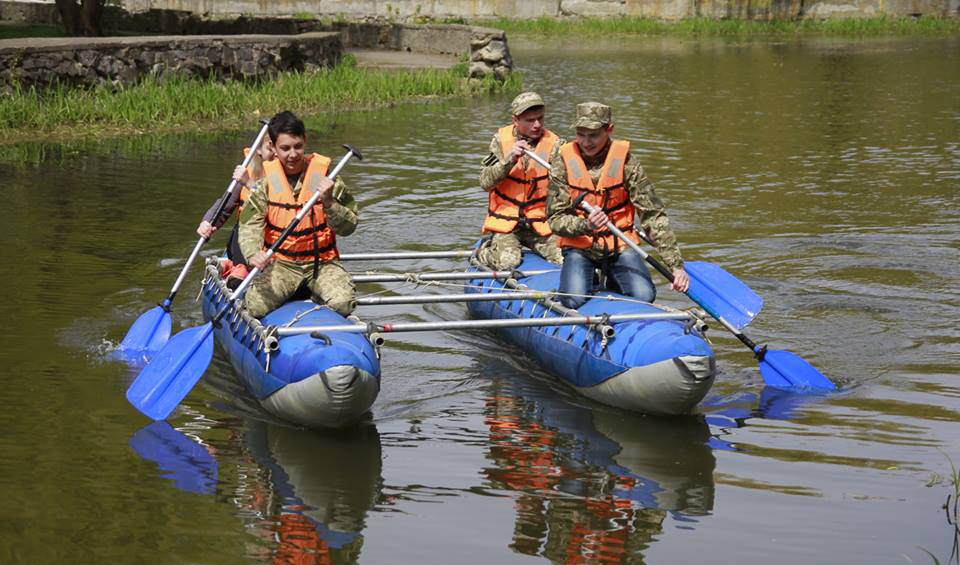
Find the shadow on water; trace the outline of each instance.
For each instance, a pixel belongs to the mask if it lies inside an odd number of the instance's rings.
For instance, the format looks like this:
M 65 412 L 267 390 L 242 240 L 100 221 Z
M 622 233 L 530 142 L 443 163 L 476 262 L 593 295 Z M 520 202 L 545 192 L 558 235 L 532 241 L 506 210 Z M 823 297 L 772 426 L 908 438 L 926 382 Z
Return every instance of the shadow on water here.
M 130 445 L 141 458 L 154 462 L 176 489 L 199 494 L 225 496 L 236 506 L 237 513 L 246 523 L 246 531 L 255 537 L 258 548 L 249 556 L 277 563 L 358 563 L 367 513 L 378 499 L 382 486 L 382 463 L 380 437 L 376 427 L 370 423 L 336 433 L 321 433 L 280 426 L 248 418 L 242 421 L 242 432 L 231 434 L 232 450 L 225 450 L 222 457 L 236 467 L 218 481 L 218 463 L 207 446 L 164 422 L 155 422 L 137 431 L 130 439 Z

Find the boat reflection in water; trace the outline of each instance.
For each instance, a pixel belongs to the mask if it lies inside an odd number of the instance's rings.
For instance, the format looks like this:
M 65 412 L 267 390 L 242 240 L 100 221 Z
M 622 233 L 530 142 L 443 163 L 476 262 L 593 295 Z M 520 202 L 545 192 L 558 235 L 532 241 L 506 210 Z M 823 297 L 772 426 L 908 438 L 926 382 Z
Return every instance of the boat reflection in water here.
M 358 562 L 363 544 L 363 534 L 367 512 L 372 508 L 382 489 L 380 436 L 374 424 L 363 424 L 334 433 L 322 433 L 296 429 L 248 418 L 242 424 L 231 422 L 231 429 L 242 429 L 242 434 L 234 434 L 222 451 L 221 467 L 226 467 L 226 458 L 235 463 L 235 477 L 221 478 L 219 495 L 224 495 L 238 507 L 240 516 L 258 541 L 248 558 L 289 565 L 350 564 Z M 156 462 L 163 471 L 170 474 L 175 486 L 183 490 L 213 494 L 216 486 L 216 462 L 203 447 L 195 443 L 198 451 L 186 444 L 194 442 L 164 422 L 157 422 L 134 434 L 129 443 L 145 459 Z M 214 472 L 212 485 L 210 480 L 212 460 Z M 234 474 L 223 469 L 221 475 Z M 198 484 L 210 490 L 199 490 Z
M 520 554 L 541 555 L 557 563 L 625 563 L 642 561 L 642 552 L 661 531 L 668 515 L 681 527 L 693 527 L 699 517 L 711 514 L 714 502 L 713 475 L 715 464 L 709 427 L 701 416 L 652 418 L 595 405 L 583 406 L 579 399 L 564 399 L 558 391 L 533 380 L 493 376 L 483 415 L 491 435 L 488 457 L 495 463 L 483 471 L 494 488 L 518 491 L 514 533 L 509 547 Z
M 362 548 L 366 514 L 373 506 L 382 488 L 380 436 L 375 426 L 366 424 L 333 433 L 320 433 L 267 424 L 251 420 L 245 432 L 244 447 L 256 462 L 260 472 L 244 505 L 259 517 L 254 526 L 268 539 L 275 539 L 278 544 L 272 556 L 274 562 L 284 564 L 357 563 Z

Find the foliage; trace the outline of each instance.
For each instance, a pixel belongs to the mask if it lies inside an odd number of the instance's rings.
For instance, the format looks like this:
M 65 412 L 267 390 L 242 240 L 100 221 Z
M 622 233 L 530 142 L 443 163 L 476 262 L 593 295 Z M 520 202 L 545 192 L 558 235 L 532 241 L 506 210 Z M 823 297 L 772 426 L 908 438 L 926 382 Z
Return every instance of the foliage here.
M 65 31 L 61 25 L 33 24 L 0 25 L 0 40 L 5 39 L 27 38 L 40 37 L 59 37 L 65 35 Z
M 307 115 L 333 109 L 366 108 L 420 98 L 456 96 L 503 89 L 513 90 L 519 88 L 519 77 L 512 77 L 503 85 L 491 78 L 480 80 L 466 78 L 466 64 L 460 64 L 450 69 L 378 70 L 357 67 L 355 58 L 347 55 L 339 66 L 311 73 L 285 73 L 254 81 L 150 77 L 133 86 L 100 85 L 89 89 L 80 89 L 58 84 L 44 90 L 16 85 L 0 102 L 0 132 L 7 132 L 6 138 L 47 133 L 72 128 L 80 129 L 161 130 L 209 128 L 212 123 L 222 128 L 243 124 L 253 115 L 269 116 L 279 108 L 286 108 Z

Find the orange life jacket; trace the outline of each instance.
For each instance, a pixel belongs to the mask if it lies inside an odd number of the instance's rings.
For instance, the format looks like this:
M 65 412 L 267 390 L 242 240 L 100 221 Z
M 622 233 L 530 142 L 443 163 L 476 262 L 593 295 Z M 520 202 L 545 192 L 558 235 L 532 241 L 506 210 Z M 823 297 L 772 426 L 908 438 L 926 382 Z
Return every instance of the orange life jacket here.
M 546 199 L 549 171 L 531 158 L 520 158 L 502 181 L 489 192 L 488 201 L 488 213 L 483 226 L 483 233 L 512 233 L 521 221 L 525 222 L 541 236 L 548 236 L 552 233 L 546 220 Z M 536 153 L 545 160 L 549 159 L 558 138 L 554 133 L 546 129 L 535 149 Z M 502 151 L 504 155 L 509 153 L 515 142 L 512 125 L 501 127 L 498 133 Z M 525 159 L 528 166 L 522 165 Z
M 318 177 L 326 175 L 331 159 L 318 154 L 305 157 L 308 162 L 298 198 L 294 196 L 279 159 L 264 162 L 263 167 L 268 186 L 268 203 L 264 239 L 265 245 L 269 247 L 277 240 L 282 232 L 294 219 L 299 209 L 313 196 L 310 188 Z M 325 262 L 337 259 L 339 255 L 333 230 L 327 225 L 323 204 L 318 200 L 284 241 L 276 252 L 278 258 L 299 262 L 307 262 L 317 260 Z
M 586 193 L 584 201 L 604 211 L 612 223 L 634 241 L 639 243 L 640 239 L 634 229 L 634 218 L 635 210 L 630 200 L 628 191 L 624 187 L 625 164 L 631 144 L 627 141 L 616 140 L 612 142 L 596 185 L 593 182 L 576 143 L 570 142 L 563 145 L 560 150 L 566 169 L 568 185 L 571 199 L 577 199 L 582 193 Z M 599 231 L 588 235 L 558 238 L 560 247 L 587 249 L 598 245 L 611 252 L 616 252 L 625 245 L 609 229 L 603 228 Z M 575 212 L 585 219 L 588 214 L 580 207 Z

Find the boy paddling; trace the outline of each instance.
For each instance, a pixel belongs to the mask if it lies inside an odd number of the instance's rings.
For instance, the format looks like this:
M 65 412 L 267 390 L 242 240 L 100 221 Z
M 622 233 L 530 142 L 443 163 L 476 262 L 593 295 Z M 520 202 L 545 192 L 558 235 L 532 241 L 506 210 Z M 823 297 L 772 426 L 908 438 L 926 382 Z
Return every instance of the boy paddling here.
M 578 104 L 575 124 L 576 137 L 574 141 L 564 144 L 552 161 L 547 203 L 550 228 L 558 235 L 564 259 L 559 290 L 561 303 L 570 308 L 578 308 L 587 300 L 593 281 L 594 269 L 600 268 L 622 293 L 650 303 L 656 298 L 656 289 L 643 259 L 605 227 L 609 220 L 635 242 L 640 243 L 639 229 L 651 241 L 674 276 L 673 288 L 683 293 L 689 288 L 689 278 L 683 267 L 683 259 L 664 207 L 638 160 L 631 157 L 629 141 L 611 139 L 614 126 L 610 107 L 596 102 Z M 581 196 L 596 209 L 589 215 L 580 208 L 574 208 L 574 201 Z
M 523 153 L 528 150 L 536 152 L 545 160 L 549 161 L 563 141 L 544 126 L 545 106 L 542 98 L 536 92 L 523 92 L 511 103 L 512 123 L 500 128 L 491 141 L 490 153 L 483 163 L 480 179 L 481 187 L 488 192 L 488 210 L 482 232 L 491 236 L 478 253 L 478 260 L 494 270 L 508 270 L 520 265 L 522 258 L 522 247 L 530 248 L 551 262 L 561 263 L 563 259 L 546 219 L 546 196 L 549 171 Z
M 254 279 L 245 296 L 246 309 L 252 316 L 260 318 L 289 300 L 301 286 L 306 285 L 314 302 L 325 305 L 344 316 L 350 314 L 356 306 L 354 285 L 350 276 L 339 263 L 336 237 L 350 235 L 356 228 L 359 219 L 357 205 L 340 176 L 333 182 L 326 176 L 330 166 L 330 158 L 317 154 L 305 155 L 306 133 L 304 123 L 291 112 L 283 111 L 271 118 L 268 131 L 277 158 L 263 163 L 264 177 L 255 183 L 240 218 L 239 245 L 249 264 L 262 270 L 260 276 Z M 312 195 L 312 189 L 321 192 L 317 202 L 285 240 L 274 255 L 268 259 L 266 249 L 275 242 L 303 205 Z
M 263 163 L 273 160 L 275 155 L 272 143 L 269 137 L 265 137 L 257 149 L 255 155 L 246 168 L 239 164 L 235 169 L 232 177 L 238 183 L 239 187 L 231 192 L 219 215 L 216 215 L 222 198 L 216 200 L 206 213 L 197 229 L 197 234 L 208 239 L 232 216 L 235 210 L 239 210 L 238 215 L 242 212 L 244 205 L 249 197 L 250 189 L 249 183 L 255 182 L 263 177 Z M 246 275 L 248 271 L 246 261 L 240 249 L 238 241 L 238 222 L 234 226 L 227 243 L 226 254 L 228 261 L 228 273 L 223 275 L 238 284 Z M 250 148 L 244 148 L 245 156 L 249 154 Z

